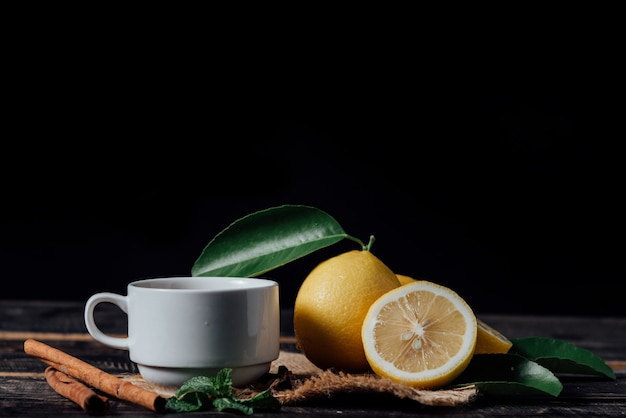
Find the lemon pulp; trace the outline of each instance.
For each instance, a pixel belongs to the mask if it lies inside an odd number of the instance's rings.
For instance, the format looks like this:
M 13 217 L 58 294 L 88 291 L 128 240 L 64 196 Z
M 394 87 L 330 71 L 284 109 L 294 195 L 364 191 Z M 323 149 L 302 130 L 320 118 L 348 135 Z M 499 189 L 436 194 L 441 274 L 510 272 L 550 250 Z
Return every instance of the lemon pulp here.
M 366 357 L 373 371 L 382 376 L 417 387 L 428 388 L 438 388 L 450 382 L 460 374 L 468 365 L 474 352 L 477 336 L 477 323 L 475 315 L 467 303 L 455 292 L 448 288 L 428 281 L 417 281 L 389 291 L 372 304 L 364 320 L 362 328 L 362 339 Z

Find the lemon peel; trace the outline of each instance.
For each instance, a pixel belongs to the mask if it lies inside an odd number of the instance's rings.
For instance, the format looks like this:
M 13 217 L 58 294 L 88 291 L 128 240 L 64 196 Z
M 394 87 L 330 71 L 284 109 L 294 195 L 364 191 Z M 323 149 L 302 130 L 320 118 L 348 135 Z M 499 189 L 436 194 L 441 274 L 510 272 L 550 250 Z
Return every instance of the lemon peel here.
M 293 321 L 296 346 L 313 364 L 322 369 L 332 368 L 355 373 L 370 370 L 361 339 L 361 327 L 364 318 L 371 304 L 385 293 L 400 286 L 398 278 L 384 263 L 368 250 L 352 250 L 326 260 L 315 267 L 304 280 L 296 296 Z

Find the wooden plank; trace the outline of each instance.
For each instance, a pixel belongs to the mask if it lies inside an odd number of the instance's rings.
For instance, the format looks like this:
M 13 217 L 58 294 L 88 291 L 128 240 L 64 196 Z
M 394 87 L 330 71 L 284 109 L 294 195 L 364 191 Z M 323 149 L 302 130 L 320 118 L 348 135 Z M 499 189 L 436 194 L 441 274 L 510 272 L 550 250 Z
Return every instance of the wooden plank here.
M 461 415 L 465 417 L 510 416 L 623 416 L 626 409 L 626 318 L 530 316 L 487 314 L 478 316 L 511 338 L 537 335 L 563 339 L 588 349 L 600 356 L 616 371 L 617 380 L 612 381 L 583 376 L 563 377 L 564 389 L 559 397 L 512 398 L 506 399 L 480 398 L 467 407 L 443 410 L 437 407 L 424 407 L 413 402 L 403 402 L 396 399 L 383 402 L 378 398 L 365 399 L 348 396 L 321 400 L 312 405 L 285 407 L 278 413 L 254 413 L 266 417 L 283 417 L 288 415 L 319 416 L 338 415 L 360 417 L 381 416 L 422 416 Z M 111 348 L 97 342 L 86 332 L 82 318 L 83 303 L 77 302 L 0 301 L 0 416 L 31 416 L 48 417 L 52 415 L 84 417 L 86 412 L 50 389 L 43 375 L 45 364 L 23 352 L 23 341 L 32 338 L 46 342 L 110 373 L 121 375 L 137 372 L 126 351 Z M 137 406 L 114 400 L 108 415 L 129 416 L 159 416 Z M 102 311 L 103 325 L 119 336 L 123 336 L 124 314 L 114 309 Z M 295 339 L 291 328 L 291 312 L 284 309 L 281 313 L 282 330 L 281 347 L 295 352 Z M 224 414 L 211 411 L 202 416 L 224 416 Z
M 257 412 L 252 416 L 275 417 L 295 416 L 320 417 L 327 416 L 358 417 L 412 416 L 433 417 L 444 415 L 457 415 L 470 418 L 497 416 L 515 417 L 524 416 L 623 416 L 626 405 L 623 401 L 609 400 L 573 400 L 556 398 L 522 399 L 479 399 L 471 405 L 452 409 L 417 405 L 413 402 L 393 401 L 389 400 L 382 402 L 380 398 L 374 397 L 368 399 L 346 395 L 341 398 L 321 400 L 314 405 L 307 405 L 295 407 L 283 407 L 280 412 Z M 8 377 L 2 380 L 3 386 L 9 389 L 0 393 L 0 410 L 2 416 L 53 416 L 86 417 L 86 413 L 71 402 L 57 394 L 49 388 L 43 377 Z M 106 415 L 129 416 L 160 416 L 142 408 L 122 401 L 112 400 L 111 408 Z M 225 417 L 224 413 L 209 411 L 200 415 L 211 417 Z M 168 414 L 168 416 L 186 417 L 190 414 Z
M 11 341 L 15 340 L 16 341 L 20 340 L 23 341 L 30 338 L 42 341 L 49 341 L 53 340 L 58 341 L 95 341 L 91 335 L 83 333 L 70 333 L 48 332 L 17 331 L 0 331 L 0 340 Z M 112 336 L 123 336 L 122 334 Z

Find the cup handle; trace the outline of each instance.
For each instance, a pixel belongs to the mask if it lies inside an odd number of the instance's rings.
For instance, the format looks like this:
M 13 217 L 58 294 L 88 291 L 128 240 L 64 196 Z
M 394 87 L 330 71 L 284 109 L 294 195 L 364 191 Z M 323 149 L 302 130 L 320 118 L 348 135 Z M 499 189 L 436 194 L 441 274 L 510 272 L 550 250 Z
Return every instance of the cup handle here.
M 125 350 L 129 350 L 128 341 L 128 337 L 113 337 L 106 334 L 101 331 L 96 324 L 94 318 L 94 310 L 98 304 L 107 302 L 118 306 L 124 313 L 128 314 L 127 307 L 127 297 L 113 293 L 104 292 L 92 295 L 87 301 L 85 306 L 84 317 L 86 328 L 90 335 L 96 340 L 104 344 L 114 348 Z

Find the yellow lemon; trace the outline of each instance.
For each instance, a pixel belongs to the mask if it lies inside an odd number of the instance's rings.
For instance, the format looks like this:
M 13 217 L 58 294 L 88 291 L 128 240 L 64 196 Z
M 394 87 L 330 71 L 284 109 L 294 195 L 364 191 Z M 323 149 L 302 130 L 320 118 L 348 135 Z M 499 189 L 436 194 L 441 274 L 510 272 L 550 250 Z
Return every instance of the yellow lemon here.
M 316 366 L 323 369 L 332 368 L 349 372 L 361 372 L 370 370 L 364 351 L 361 336 L 361 327 L 365 316 L 371 304 L 385 293 L 400 286 L 398 278 L 388 267 L 368 250 L 352 250 L 326 260 L 315 267 L 304 280 L 296 296 L 293 322 L 297 348 Z
M 478 329 L 476 345 L 474 354 L 488 354 L 492 353 L 499 354 L 508 352 L 512 345 L 512 342 L 498 331 L 478 318 L 477 323 Z
M 380 376 L 415 387 L 431 389 L 442 387 L 456 378 L 468 365 L 474 352 L 477 336 L 477 320 L 471 308 L 457 293 L 448 288 L 432 282 L 422 280 L 401 286 L 386 293 L 373 303 L 366 314 L 362 328 L 362 339 L 366 357 L 373 371 Z
M 401 285 L 403 285 L 416 282 L 417 280 L 411 277 L 406 275 L 396 274 L 397 277 Z

